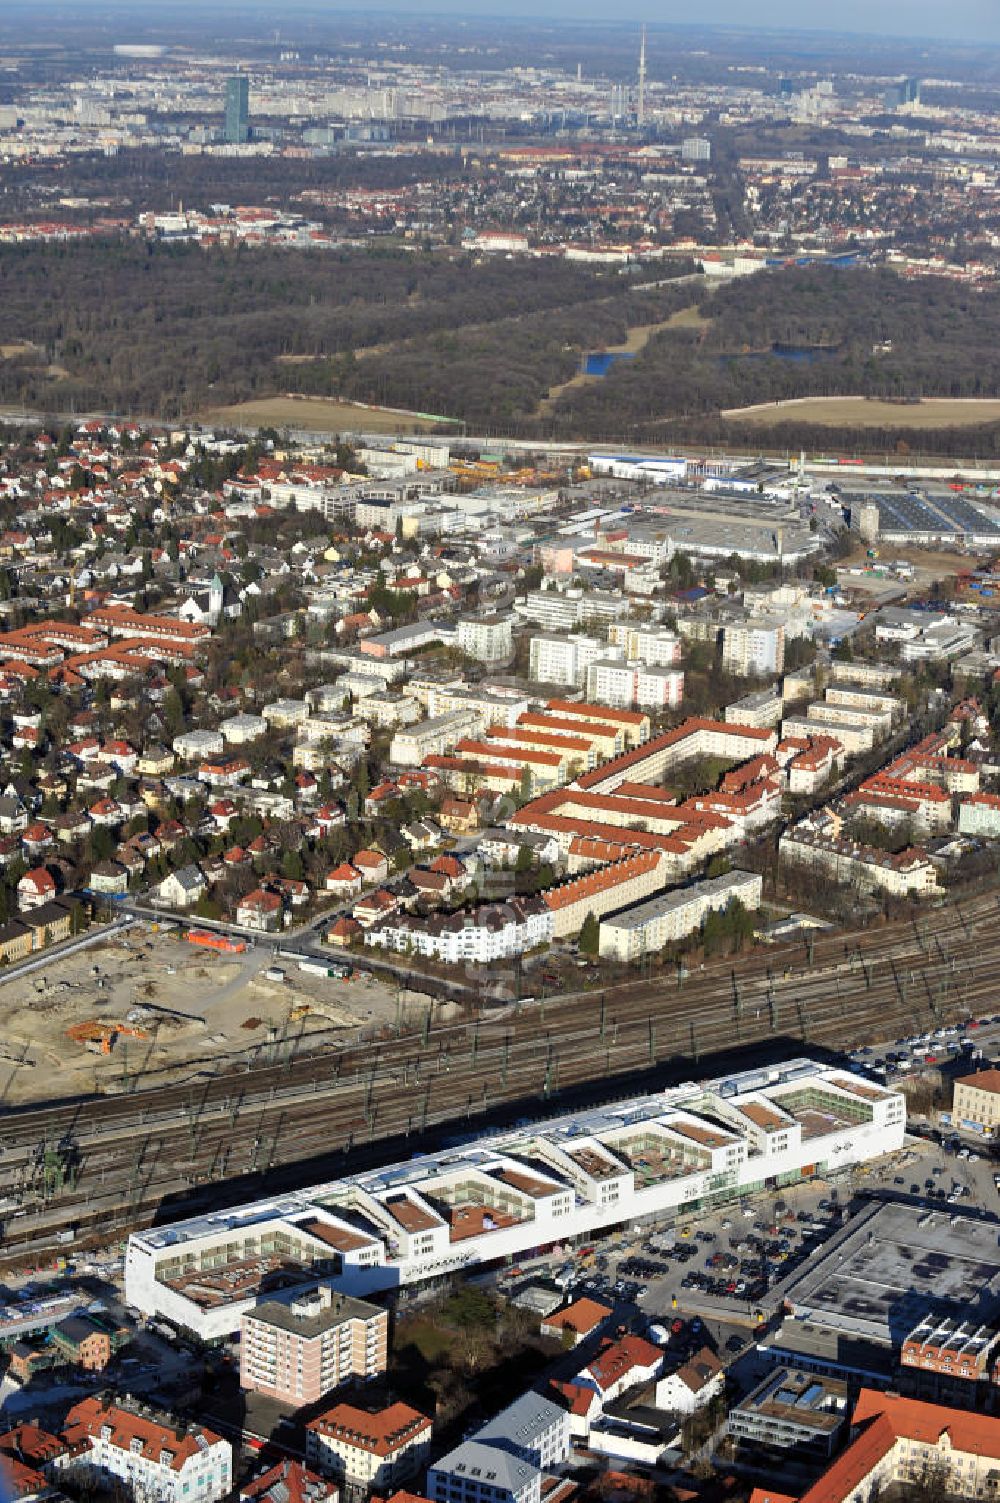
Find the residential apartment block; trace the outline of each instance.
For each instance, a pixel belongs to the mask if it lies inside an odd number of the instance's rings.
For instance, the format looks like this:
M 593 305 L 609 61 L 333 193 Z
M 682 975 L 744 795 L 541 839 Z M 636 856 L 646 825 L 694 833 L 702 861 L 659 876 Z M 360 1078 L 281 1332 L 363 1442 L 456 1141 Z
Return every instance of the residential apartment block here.
M 586 688 L 588 698 L 613 707 L 646 709 L 654 713 L 679 707 L 683 697 L 684 673 L 678 669 L 646 665 L 637 661 L 619 662 L 605 657 L 591 662 L 587 669 Z
M 487 664 L 507 662 L 513 652 L 512 621 L 511 616 L 498 616 L 459 620 L 457 625 L 456 644 L 459 649 L 470 657 Z
M 781 674 L 784 666 L 785 628 L 783 622 L 751 621 L 724 627 L 722 634 L 722 667 L 726 671 L 741 677 Z
M 135 1503 L 211 1503 L 227 1495 L 233 1486 L 231 1443 L 199 1425 L 170 1420 L 132 1402 L 117 1403 L 92 1396 L 71 1407 L 63 1428 L 67 1441 L 82 1448 L 73 1465 L 104 1484 L 125 1486 Z
M 754 728 L 765 729 L 778 725 L 782 717 L 783 699 L 780 689 L 776 687 L 757 691 L 747 695 L 727 706 L 724 712 L 724 720 L 729 724 L 740 724 Z
M 393 737 L 389 750 L 389 762 L 396 766 L 420 766 L 430 755 L 447 753 L 462 737 L 476 734 L 482 729 L 483 719 L 477 710 L 467 709 L 447 712 L 399 729 Z
M 676 728 L 650 740 L 647 733 L 641 744 L 579 780 L 579 786 L 589 792 L 611 793 L 623 782 L 656 784 L 674 768 L 696 758 L 713 757 L 735 762 L 776 750 L 778 739 L 776 731 L 692 716 Z
M 299 1406 L 314 1403 L 344 1382 L 371 1379 L 386 1370 L 388 1348 L 388 1315 L 385 1309 L 335 1292 L 327 1283 L 314 1290 L 284 1299 L 266 1299 L 244 1314 L 241 1324 L 240 1375 L 242 1388 Z
M 519 1457 L 542 1469 L 556 1466 L 568 1460 L 570 1450 L 570 1430 L 568 1413 L 564 1408 L 539 1394 L 528 1391 L 475 1432 L 474 1439 Z
M 990 1136 L 995 1135 L 1000 1125 L 1000 1069 L 990 1068 L 971 1075 L 960 1077 L 955 1080 L 952 1113 L 953 1123 L 964 1129 L 970 1129 Z
M 849 1403 L 846 1381 L 778 1366 L 729 1412 L 726 1431 L 737 1443 L 748 1446 L 751 1454 L 759 1456 L 761 1451 L 781 1454 L 796 1462 L 828 1460 L 840 1442 L 847 1428 Z
M 552 916 L 552 938 L 559 938 L 578 933 L 589 914 L 597 917 L 634 903 L 663 887 L 667 880 L 667 864 L 659 852 L 646 851 L 634 853 L 551 888 L 542 894 L 542 901 Z
M 750 1503 L 828 1503 L 868 1503 L 897 1486 L 901 1497 L 929 1483 L 937 1496 L 975 1500 L 995 1498 L 1000 1458 L 1000 1419 L 862 1388 L 851 1417 L 851 1443 L 833 1460 L 816 1483 L 795 1495 L 757 1486 L 751 1494 Z
M 710 912 L 723 912 L 735 900 L 751 911 L 760 908 L 763 880 L 758 873 L 730 872 L 716 878 L 706 879 L 691 886 L 662 893 L 646 901 L 602 919 L 600 926 L 600 955 L 622 962 L 631 962 L 653 953 L 699 929 Z
M 348 1404 L 339 1404 L 307 1423 L 306 1430 L 306 1461 L 318 1471 L 369 1491 L 390 1492 L 419 1473 L 429 1451 L 432 1429 L 431 1419 L 404 1403 L 396 1402 L 381 1410 L 371 1413 Z
M 514 609 L 517 614 L 541 627 L 545 631 L 569 631 L 586 623 L 610 622 L 629 614 L 629 602 L 622 594 L 589 590 L 574 589 L 565 591 L 553 590 L 530 591 L 524 599 L 515 602 Z
M 975 793 L 963 798 L 959 806 L 958 832 L 966 835 L 993 838 L 1000 836 L 1000 796 L 983 791 Z
M 629 622 L 612 622 L 608 628 L 608 643 L 621 649 L 626 660 L 636 660 L 650 666 L 670 667 L 679 663 L 682 656 L 682 645 L 678 635 L 661 628 L 638 627 Z
M 803 827 L 794 827 L 779 838 L 779 855 L 783 861 L 814 868 L 842 882 L 853 884 L 864 890 L 877 890 L 900 896 L 924 896 L 933 894 L 938 888 L 936 869 L 928 857 L 916 848 L 893 854 L 846 839 L 833 837 Z
M 581 634 L 563 635 L 548 633 L 531 637 L 529 648 L 529 675 L 534 682 L 579 687 L 585 682 L 590 664 L 609 655 L 608 645 L 595 638 Z
M 455 964 L 470 962 L 481 964 L 512 957 L 550 940 L 553 935 L 553 914 L 544 900 L 546 894 L 539 898 L 513 897 L 504 903 L 483 905 L 473 910 L 422 918 L 398 913 L 368 930 L 365 935 L 365 945 L 404 953 L 409 951 Z
M 432 1503 L 541 1503 L 541 1472 L 533 1463 L 472 1438 L 463 1442 L 428 1469 L 427 1491 Z
M 1000 1348 L 1000 1333 L 987 1324 L 932 1313 L 928 1315 L 904 1338 L 900 1351 L 901 1372 L 899 1386 L 917 1396 L 947 1401 L 950 1396 L 965 1407 L 979 1407 L 975 1384 L 991 1384 Z

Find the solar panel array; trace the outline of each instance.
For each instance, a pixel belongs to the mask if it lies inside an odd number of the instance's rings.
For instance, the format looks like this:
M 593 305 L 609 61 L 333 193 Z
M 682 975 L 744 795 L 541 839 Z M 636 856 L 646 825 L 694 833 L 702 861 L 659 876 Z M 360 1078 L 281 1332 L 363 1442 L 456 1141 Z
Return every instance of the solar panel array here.
M 876 503 L 879 509 L 880 531 L 888 534 L 901 532 L 939 536 L 953 536 L 957 540 L 969 535 L 1000 538 L 1000 526 L 958 494 L 931 495 L 914 492 L 878 492 L 867 495 L 864 499 Z

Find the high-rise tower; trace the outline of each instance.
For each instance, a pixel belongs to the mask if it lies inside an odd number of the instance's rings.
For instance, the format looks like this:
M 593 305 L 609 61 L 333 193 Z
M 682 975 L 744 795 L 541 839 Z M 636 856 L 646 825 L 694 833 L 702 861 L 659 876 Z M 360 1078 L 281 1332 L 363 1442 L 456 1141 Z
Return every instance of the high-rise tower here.
M 637 124 L 641 129 L 645 123 L 645 97 L 646 75 L 646 28 L 644 23 L 642 28 L 638 75 Z
M 228 79 L 226 84 L 224 137 L 227 144 L 246 144 L 249 138 L 249 86 L 247 76 L 241 74 Z

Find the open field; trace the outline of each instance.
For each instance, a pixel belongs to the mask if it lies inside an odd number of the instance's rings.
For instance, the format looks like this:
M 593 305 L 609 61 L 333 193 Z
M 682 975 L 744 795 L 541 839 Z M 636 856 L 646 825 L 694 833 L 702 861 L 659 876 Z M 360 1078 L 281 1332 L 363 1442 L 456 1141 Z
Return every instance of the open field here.
M 659 327 L 669 329 L 691 329 L 702 330 L 711 326 L 712 319 L 700 313 L 697 303 L 678 310 Z
M 723 410 L 721 417 L 761 427 L 773 426 L 787 419 L 831 427 L 854 426 L 890 427 L 925 429 L 981 424 L 1000 420 L 1000 400 L 927 398 L 914 403 L 898 403 L 862 397 L 806 397 Z
M 636 356 L 641 353 L 654 335 L 670 329 L 683 328 L 703 329 L 711 323 L 700 314 L 695 304 L 677 311 L 661 322 L 630 327 L 625 342 L 603 347 L 608 353 Z M 545 398 L 540 402 L 535 416 L 540 417 L 548 415 L 565 392 L 602 381 L 604 377 L 579 372 L 567 381 L 552 387 Z
M 240 1057 L 263 1060 L 287 1050 L 289 1039 L 346 1043 L 355 1029 L 377 1022 L 396 1022 L 396 992 L 363 974 L 346 981 L 303 974 L 294 961 L 278 962 L 285 980 L 267 980 L 263 971 L 274 962 L 269 949 L 228 956 L 189 945 L 178 936 L 149 933 L 143 925 L 113 939 L 52 962 L 44 970 L 0 987 L 0 1095 L 7 1106 L 49 1097 L 119 1089 L 124 1076 L 176 1081 Z M 109 1054 L 69 1035 L 69 1028 L 81 1033 L 91 1023 L 95 1035 L 119 1032 Z
M 426 432 L 452 420 L 402 411 L 372 407 L 332 399 L 288 395 L 258 399 L 205 411 L 201 420 L 211 424 L 249 428 L 260 427 L 286 428 L 333 434 L 349 431 L 393 434 Z
M 850 571 L 863 569 L 871 563 L 863 546 L 855 548 L 850 555 L 837 565 L 841 588 L 865 592 L 875 604 L 895 596 L 902 590 L 907 598 L 923 598 L 934 583 L 966 572 L 972 564 L 972 555 L 940 550 L 903 547 L 880 544 L 875 570 L 890 562 L 907 562 L 913 566 L 914 572 L 911 581 L 902 583 L 891 575 L 880 575 L 875 572 L 861 574 Z

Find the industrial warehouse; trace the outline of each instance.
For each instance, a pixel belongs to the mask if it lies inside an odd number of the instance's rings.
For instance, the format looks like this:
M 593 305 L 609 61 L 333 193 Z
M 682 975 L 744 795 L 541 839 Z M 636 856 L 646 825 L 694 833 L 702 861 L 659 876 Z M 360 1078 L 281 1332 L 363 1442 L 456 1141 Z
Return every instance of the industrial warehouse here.
M 900 1149 L 905 1133 L 905 1098 L 850 1074 L 802 1057 L 779 1066 L 683 1085 L 535 1125 L 311 1188 L 131 1236 L 125 1269 L 127 1302 L 150 1316 L 163 1316 L 209 1340 L 231 1334 L 261 1294 L 328 1281 L 335 1291 L 358 1296 L 474 1270 L 559 1242 L 588 1237 L 623 1223 L 670 1221 L 678 1214 L 849 1167 Z
M 862 535 L 899 545 L 995 547 L 1000 543 L 1000 524 L 962 496 L 948 491 L 914 491 L 855 494 L 844 496 L 851 508 L 851 527 Z
M 994 1327 L 1000 1306 L 1000 1280 L 996 1260 L 997 1226 L 972 1213 L 875 1200 L 862 1208 L 784 1289 L 785 1320 L 761 1345 L 773 1359 L 801 1370 L 882 1384 L 890 1380 L 924 1397 L 931 1396 L 931 1385 L 900 1368 L 937 1373 L 938 1389 L 946 1389 L 946 1380 L 980 1380 L 995 1364 L 997 1339 Z

